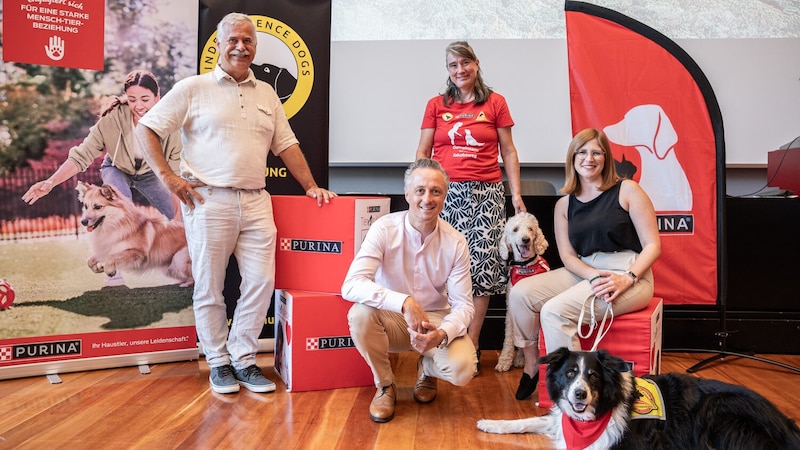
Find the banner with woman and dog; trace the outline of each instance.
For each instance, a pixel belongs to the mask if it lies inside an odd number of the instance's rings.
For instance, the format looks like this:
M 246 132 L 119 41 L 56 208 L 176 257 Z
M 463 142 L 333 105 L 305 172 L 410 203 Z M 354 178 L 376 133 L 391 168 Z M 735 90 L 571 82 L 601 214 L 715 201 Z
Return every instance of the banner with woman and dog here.
M 0 70 L 0 93 L 5 103 L 0 108 L 0 379 L 117 366 L 145 364 L 198 357 L 192 305 L 192 276 L 178 204 L 158 180 L 134 145 L 131 130 L 141 116 L 180 79 L 212 70 L 218 57 L 213 44 L 218 20 L 230 11 L 245 11 L 256 23 L 260 49 L 252 67 L 257 78 L 272 85 L 279 95 L 318 184 L 328 185 L 328 123 L 317 119 L 327 114 L 331 1 L 307 1 L 299 9 L 293 0 L 274 1 L 166 0 L 106 1 L 104 12 L 81 10 L 82 5 L 70 2 L 65 13 L 89 15 L 97 23 L 97 16 L 104 14 L 104 70 L 80 70 L 88 65 L 64 58 L 48 66 L 45 60 L 4 61 Z M 25 42 L 8 34 L 25 32 L 32 40 L 31 27 L 41 31 L 62 8 L 21 8 L 18 4 L 12 15 L 26 20 L 4 28 L 4 42 Z M 265 174 L 268 190 L 274 194 L 302 194 L 301 189 L 278 158 L 270 157 Z M 223 293 L 231 316 L 238 296 L 238 272 L 232 257 Z M 177 168 L 180 152 L 180 135 L 162 141 L 167 160 Z M 270 347 L 274 320 L 270 309 L 261 336 L 265 348 Z M 60 37 L 60 52 L 73 54 L 76 36 Z M 97 28 L 75 27 L 83 40 Z
M 37 9 L 12 27 L 4 27 L 4 41 L 14 42 L 13 33 L 26 33 L 26 27 L 36 28 L 41 33 L 24 35 L 29 39 L 60 37 L 65 57 L 56 65 L 36 65 L 4 58 L 0 72 L 0 92 L 4 102 L 0 109 L 0 279 L 4 280 L 0 304 L 0 379 L 198 358 L 192 306 L 191 272 L 183 226 L 172 198 L 133 147 L 131 132 L 136 120 L 180 79 L 197 72 L 198 5 L 179 0 L 138 0 L 134 9 L 128 1 L 107 0 L 104 11 L 81 11 L 78 2 Z M 99 39 L 105 43 L 104 70 L 83 70 L 84 64 L 64 64 L 77 50 L 69 30 L 57 29 L 41 34 L 50 17 L 62 17 L 65 13 L 89 15 L 101 23 Z M 164 142 L 165 151 L 178 158 L 180 137 Z M 76 25 L 76 34 L 86 31 Z

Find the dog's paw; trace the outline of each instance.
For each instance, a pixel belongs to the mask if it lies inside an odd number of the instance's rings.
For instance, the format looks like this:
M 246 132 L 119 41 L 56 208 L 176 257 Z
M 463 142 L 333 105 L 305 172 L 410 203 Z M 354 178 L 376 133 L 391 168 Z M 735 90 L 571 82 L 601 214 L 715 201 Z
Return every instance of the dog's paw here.
M 502 425 L 505 421 L 499 420 L 492 420 L 482 419 L 477 422 L 477 428 L 486 433 L 504 434 L 505 432 Z
M 95 273 L 102 273 L 104 270 L 103 265 L 98 259 L 94 257 L 90 257 L 87 261 L 87 266 Z
M 494 369 L 498 372 L 502 372 L 509 371 L 512 365 L 511 361 L 507 359 L 500 359 L 496 365 Z
M 477 428 L 487 433 L 504 434 L 509 434 L 532 433 L 545 434 L 549 436 L 554 422 L 553 416 L 547 415 L 543 416 L 512 420 L 488 420 L 484 419 L 477 422 Z

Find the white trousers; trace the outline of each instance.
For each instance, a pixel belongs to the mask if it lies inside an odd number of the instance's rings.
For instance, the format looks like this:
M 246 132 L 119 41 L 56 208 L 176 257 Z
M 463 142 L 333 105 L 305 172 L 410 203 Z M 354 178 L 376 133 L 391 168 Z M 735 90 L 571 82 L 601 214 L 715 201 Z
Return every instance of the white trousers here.
M 182 204 L 182 210 L 194 280 L 193 304 L 198 337 L 209 366 L 214 367 L 230 364 L 239 369 L 255 364 L 259 336 L 264 325 L 274 288 L 276 238 L 277 234 L 273 216 L 271 198 L 265 190 L 242 190 L 204 186 L 195 189 L 205 198 L 202 204 L 196 201 L 193 211 Z M 235 255 L 241 277 L 240 293 L 229 328 L 223 291 L 228 263 L 231 255 Z

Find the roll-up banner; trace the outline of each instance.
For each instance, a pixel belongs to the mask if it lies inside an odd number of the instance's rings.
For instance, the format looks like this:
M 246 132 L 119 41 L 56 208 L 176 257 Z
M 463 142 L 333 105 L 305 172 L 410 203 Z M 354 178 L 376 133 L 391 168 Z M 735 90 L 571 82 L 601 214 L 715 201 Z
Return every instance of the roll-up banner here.
M 581 2 L 566 1 L 566 20 L 572 124 L 573 132 L 590 127 L 604 130 L 611 143 L 617 169 L 622 176 L 636 180 L 648 194 L 655 206 L 662 245 L 662 254 L 654 266 L 655 295 L 664 298 L 665 304 L 716 304 L 724 285 L 724 250 L 721 227 L 725 182 L 725 151 L 721 111 L 709 82 L 694 60 L 674 42 L 654 29 L 612 10 Z
M 141 0 L 142 8 L 131 12 L 128 0 L 43 2 L 3 0 L 3 66 L 0 87 L 0 239 L 0 379 L 183 360 L 198 359 L 190 282 L 169 276 L 166 264 L 148 264 L 159 253 L 167 263 L 188 261 L 182 224 L 152 207 L 134 183 L 131 194 L 102 186 L 101 168 L 108 147 L 127 144 L 127 138 L 113 130 L 132 127 L 127 121 L 111 126 L 109 117 L 130 118 L 129 105 L 117 106 L 94 131 L 90 131 L 114 96 L 122 96 L 126 75 L 133 70 L 150 70 L 164 95 L 177 80 L 197 72 L 198 4 L 181 0 Z M 57 186 L 30 205 L 21 199 L 31 186 L 50 177 L 68 158 L 71 148 L 89 150 L 85 170 Z M 129 269 L 125 257 L 143 261 L 143 271 Z M 120 139 L 104 142 L 109 132 Z

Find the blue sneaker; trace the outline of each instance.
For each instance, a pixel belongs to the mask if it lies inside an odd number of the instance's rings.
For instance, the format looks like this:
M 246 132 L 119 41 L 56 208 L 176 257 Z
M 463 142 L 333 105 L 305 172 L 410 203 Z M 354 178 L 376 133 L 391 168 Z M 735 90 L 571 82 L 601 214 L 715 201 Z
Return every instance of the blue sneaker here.
M 225 394 L 238 392 L 240 388 L 234 375 L 234 369 L 230 364 L 217 367 L 212 367 L 209 379 L 210 381 L 211 387 L 214 392 Z
M 264 376 L 260 368 L 256 365 L 252 365 L 244 369 L 235 369 L 234 372 L 235 379 L 242 385 L 253 392 L 264 393 L 275 391 L 276 387 L 275 383 L 265 377 Z

